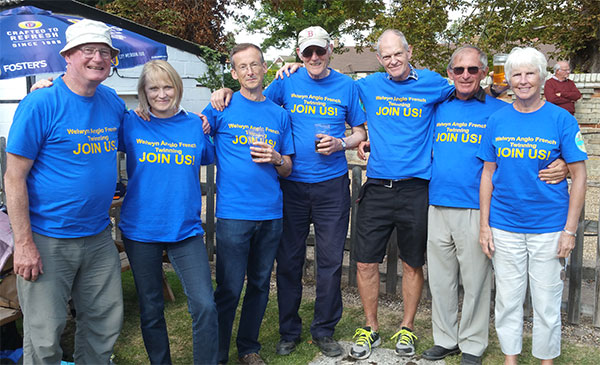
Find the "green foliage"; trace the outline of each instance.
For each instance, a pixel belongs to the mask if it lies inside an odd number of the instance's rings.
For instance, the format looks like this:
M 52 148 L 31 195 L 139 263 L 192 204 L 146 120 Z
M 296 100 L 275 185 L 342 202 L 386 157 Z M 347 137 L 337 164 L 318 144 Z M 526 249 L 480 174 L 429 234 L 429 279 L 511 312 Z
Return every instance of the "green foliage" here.
M 224 72 L 224 67 L 221 62 L 221 59 L 226 56 L 222 53 L 205 46 L 201 46 L 203 53 L 202 59 L 208 68 L 205 74 L 197 78 L 197 80 L 201 86 L 209 88 L 212 92 L 224 86 L 224 78 L 226 74 Z
M 310 26 L 319 25 L 328 31 L 334 39 L 344 34 L 352 35 L 357 38 L 361 37 L 361 33 L 371 28 L 371 20 L 384 8 L 383 0 L 290 0 L 286 1 L 276 0 L 260 0 L 257 5 L 256 12 L 253 18 L 243 15 L 237 15 L 237 19 L 245 23 L 249 32 L 260 32 L 269 35 L 262 44 L 263 51 L 270 47 L 283 48 L 297 45 L 297 36 L 301 30 Z M 244 1 L 234 1 L 235 3 L 246 5 Z
M 558 59 L 571 59 L 572 67 L 582 72 L 600 72 L 600 0 L 500 0 L 492 2 L 483 0 L 465 2 L 471 5 L 470 16 L 465 17 L 455 28 L 456 38 L 460 43 L 467 42 L 475 43 L 485 50 L 502 51 L 509 51 L 515 46 L 530 46 L 537 47 L 542 44 L 554 45 L 557 49 L 550 55 Z
M 99 7 L 111 13 L 180 38 L 226 52 L 231 36 L 224 32 L 224 20 L 229 14 L 225 6 L 228 0 L 118 0 L 111 1 L 101 1 Z
M 554 45 L 557 49 L 549 56 L 570 59 L 572 68 L 581 72 L 600 72 L 600 0 L 431 0 L 427 1 L 415 0 L 394 1 L 385 3 L 381 0 L 359 0 L 355 1 L 333 0 L 261 0 L 254 5 L 255 17 L 237 15 L 238 20 L 245 22 L 248 32 L 260 32 L 268 35 L 262 45 L 265 49 L 272 46 L 278 48 L 295 46 L 299 32 L 308 26 L 319 25 L 326 29 L 334 38 L 344 35 L 351 35 L 359 46 L 373 45 L 382 31 L 388 28 L 395 28 L 405 33 L 409 44 L 413 45 L 413 63 L 442 72 L 452 52 L 457 46 L 466 43 L 474 44 L 491 54 L 502 51 L 509 51 L 516 45 L 538 47 L 542 44 Z M 462 15 L 455 21 L 449 21 L 449 11 L 460 11 Z M 244 0 L 232 0 L 234 5 L 245 5 Z

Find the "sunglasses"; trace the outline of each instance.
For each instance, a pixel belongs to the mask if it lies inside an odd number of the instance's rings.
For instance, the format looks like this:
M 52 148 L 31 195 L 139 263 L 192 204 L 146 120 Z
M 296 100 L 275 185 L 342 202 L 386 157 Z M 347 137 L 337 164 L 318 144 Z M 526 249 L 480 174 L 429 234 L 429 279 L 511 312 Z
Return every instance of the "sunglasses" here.
M 322 56 L 326 54 L 327 50 L 327 49 L 319 47 L 310 47 L 302 51 L 302 56 L 306 58 L 309 58 L 313 56 L 313 53 L 316 53 L 318 57 L 319 56 Z
M 481 68 L 479 67 L 473 66 L 469 66 L 471 67 L 466 68 L 469 74 L 474 75 L 478 73 Z M 461 75 L 464 73 L 465 69 L 464 67 L 453 67 L 455 68 L 451 68 L 452 72 L 456 75 Z

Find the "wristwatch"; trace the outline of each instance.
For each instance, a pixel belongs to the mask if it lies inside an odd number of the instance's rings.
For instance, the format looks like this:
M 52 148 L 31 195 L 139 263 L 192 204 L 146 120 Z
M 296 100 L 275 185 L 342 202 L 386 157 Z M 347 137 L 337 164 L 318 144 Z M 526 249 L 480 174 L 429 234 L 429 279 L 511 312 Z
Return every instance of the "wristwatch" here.
M 342 150 L 346 150 L 347 146 L 347 144 L 343 138 L 340 138 L 342 149 Z

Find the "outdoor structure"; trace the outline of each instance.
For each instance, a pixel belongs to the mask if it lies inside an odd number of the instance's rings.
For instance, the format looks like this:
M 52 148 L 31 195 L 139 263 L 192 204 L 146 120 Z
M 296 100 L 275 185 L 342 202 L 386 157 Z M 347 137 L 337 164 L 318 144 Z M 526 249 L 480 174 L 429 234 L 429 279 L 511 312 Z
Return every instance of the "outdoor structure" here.
M 199 45 L 155 30 L 75 1 L 67 0 L 42 1 L 20 0 L 0 0 L 0 9 L 5 9 L 11 7 L 30 5 L 57 13 L 74 15 L 107 23 L 140 34 L 167 46 L 168 60 L 182 77 L 184 84 L 182 106 L 187 110 L 194 112 L 200 112 L 209 101 L 211 91 L 207 88 L 199 86 L 196 78 L 204 74 L 208 68 L 202 59 L 203 51 Z M 19 102 L 27 93 L 28 86 L 26 78 L 0 80 L 0 136 L 7 137 L 13 116 Z M 117 93 L 126 103 L 128 108 L 135 108 L 137 104 L 137 82 L 142 66 L 138 66 L 133 68 L 115 71 L 111 75 L 103 84 L 115 89 Z M 36 80 L 51 76 L 56 77 L 61 74 L 43 74 L 31 77 Z

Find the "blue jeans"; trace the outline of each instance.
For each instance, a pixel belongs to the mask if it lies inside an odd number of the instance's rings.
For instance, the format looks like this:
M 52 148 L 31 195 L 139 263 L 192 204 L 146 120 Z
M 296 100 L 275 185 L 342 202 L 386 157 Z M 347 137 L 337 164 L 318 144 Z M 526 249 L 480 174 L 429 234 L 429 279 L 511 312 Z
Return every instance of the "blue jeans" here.
M 270 278 L 282 231 L 282 219 L 259 221 L 235 220 L 219 218 L 216 225 L 217 256 L 216 271 L 217 287 L 215 293 L 215 301 L 217 306 L 219 327 L 219 352 L 218 359 L 219 363 L 226 363 L 228 358 L 233 322 L 246 275 L 247 282 L 236 342 L 239 357 L 252 353 L 258 353 L 261 347 L 258 338 L 260 328 L 268 300 L 270 285 Z
M 123 237 L 126 250 L 134 277 L 139 303 L 142 336 L 151 364 L 171 364 L 170 352 L 166 324 L 164 317 L 164 301 L 162 283 L 162 262 L 163 250 L 166 250 L 172 265 L 182 284 L 185 293 L 188 299 L 188 309 L 192 317 L 193 345 L 194 364 L 217 364 L 217 342 L 214 334 L 218 331 L 216 318 L 217 312 L 213 297 L 213 291 L 209 264 L 203 237 L 199 235 L 177 242 L 155 242 L 151 243 L 134 241 Z

